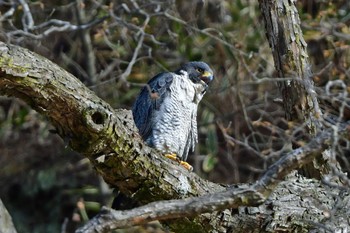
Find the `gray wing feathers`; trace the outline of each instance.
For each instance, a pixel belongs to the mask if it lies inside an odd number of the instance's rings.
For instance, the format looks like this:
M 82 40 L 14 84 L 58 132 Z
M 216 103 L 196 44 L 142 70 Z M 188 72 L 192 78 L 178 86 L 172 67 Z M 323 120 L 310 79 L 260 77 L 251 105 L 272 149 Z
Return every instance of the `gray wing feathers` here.
M 171 84 L 173 79 L 172 73 L 160 73 L 151 79 L 147 84 L 147 86 L 143 87 L 133 106 L 132 113 L 133 113 L 134 121 L 139 131 L 140 134 L 146 142 L 149 137 L 150 137 L 152 133 L 154 112 L 159 109 L 164 99 L 168 93 Z
M 190 129 L 188 137 L 186 143 L 184 151 L 182 158 L 183 161 L 186 161 L 187 159 L 188 153 L 190 149 L 193 152 L 198 141 L 197 125 L 196 114 L 193 114 L 191 118 L 191 129 Z

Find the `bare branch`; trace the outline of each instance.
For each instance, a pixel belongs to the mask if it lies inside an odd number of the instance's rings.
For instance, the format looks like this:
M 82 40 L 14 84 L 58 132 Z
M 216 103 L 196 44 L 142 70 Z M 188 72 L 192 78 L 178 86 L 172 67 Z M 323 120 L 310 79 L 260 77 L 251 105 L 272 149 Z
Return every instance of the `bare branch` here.
M 211 212 L 228 208 L 237 208 L 240 206 L 255 206 L 262 203 L 265 199 L 262 195 L 250 187 L 244 187 L 231 189 L 225 192 L 202 196 L 197 198 L 189 198 L 180 200 L 176 200 L 156 202 L 137 208 L 130 210 L 118 211 L 104 207 L 102 212 L 83 227 L 77 230 L 78 233 L 87 232 L 105 232 L 108 230 L 143 224 L 156 220 L 166 220 L 194 216 L 200 214 L 200 213 Z
M 110 16 L 106 16 L 99 19 L 93 20 L 93 21 L 83 25 L 74 25 L 67 21 L 65 21 L 54 19 L 45 22 L 39 25 L 35 26 L 33 26 L 31 31 L 34 30 L 49 27 L 42 32 L 38 34 L 35 34 L 25 30 L 15 30 L 7 33 L 7 34 L 10 38 L 14 36 L 18 36 L 29 37 L 33 39 L 39 40 L 44 38 L 48 36 L 53 33 L 58 32 L 72 31 L 79 30 L 84 30 L 95 26 L 99 24 L 109 17 Z
M 12 4 L 11 8 L 7 11 L 5 12 L 7 13 L 2 14 L 0 18 L 0 22 L 1 22 L 7 19 L 8 18 L 10 18 L 14 14 L 16 9 L 16 5 L 14 4 Z
M 87 73 L 89 78 L 87 80 L 89 84 L 93 84 L 97 82 L 96 69 L 96 59 L 90 35 L 90 30 L 80 30 L 79 34 L 82 41 L 83 47 L 83 49 L 86 55 L 85 63 Z M 83 0 L 77 0 L 75 7 L 75 10 L 77 17 L 79 25 L 83 25 L 86 20 L 87 22 L 87 18 L 85 12 L 84 5 L 82 1 Z
M 34 27 L 34 22 L 33 17 L 31 13 L 30 9 L 26 1 L 24 0 L 19 0 L 19 1 L 23 8 L 24 14 L 22 18 L 22 24 L 25 32 L 29 31 L 30 30 Z
M 135 48 L 131 59 L 125 71 L 119 76 L 119 80 L 124 83 L 127 83 L 126 79 L 129 76 L 136 61 L 140 51 L 143 45 L 144 40 L 145 36 L 145 29 L 148 24 L 150 20 L 150 16 L 144 10 L 140 9 L 138 5 L 135 1 L 131 1 L 138 12 L 144 16 L 145 16 L 145 19 L 142 26 L 140 27 L 136 27 L 138 31 L 139 36 L 138 41 L 136 48 Z M 111 16 L 112 14 L 113 18 L 119 21 L 121 21 L 121 19 L 114 14 L 112 10 L 111 12 Z M 135 27 L 134 24 L 133 27 Z

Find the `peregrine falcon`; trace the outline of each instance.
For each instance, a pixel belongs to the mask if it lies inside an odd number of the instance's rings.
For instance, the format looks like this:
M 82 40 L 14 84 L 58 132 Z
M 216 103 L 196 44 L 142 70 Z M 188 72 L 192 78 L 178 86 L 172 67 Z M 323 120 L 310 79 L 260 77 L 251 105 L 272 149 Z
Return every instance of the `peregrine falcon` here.
M 206 92 L 209 84 L 214 79 L 213 72 L 207 64 L 203 62 L 187 62 L 174 72 L 164 72 L 157 75 L 150 80 L 145 87 L 143 87 L 134 104 L 132 110 L 134 121 L 144 141 L 150 146 L 158 150 L 167 155 L 167 157 L 177 160 L 188 169 L 193 169 L 186 161 L 189 151 L 193 151 L 198 140 L 197 129 L 197 106 Z

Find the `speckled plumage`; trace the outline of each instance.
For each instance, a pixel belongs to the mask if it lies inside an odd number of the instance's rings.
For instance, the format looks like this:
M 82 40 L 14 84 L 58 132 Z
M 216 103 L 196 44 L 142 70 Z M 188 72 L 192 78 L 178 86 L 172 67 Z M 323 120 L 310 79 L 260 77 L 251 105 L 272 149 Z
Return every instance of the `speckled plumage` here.
M 190 62 L 185 64 L 175 72 L 167 72 L 161 73 L 152 78 L 142 90 L 137 98 L 133 107 L 133 115 L 135 123 L 139 130 L 140 134 L 149 145 L 165 153 L 173 153 L 177 154 L 178 158 L 185 161 L 190 150 L 194 150 L 196 144 L 198 140 L 197 131 L 197 110 L 198 104 L 207 90 L 208 84 L 213 80 L 213 73 L 207 64 L 200 62 Z

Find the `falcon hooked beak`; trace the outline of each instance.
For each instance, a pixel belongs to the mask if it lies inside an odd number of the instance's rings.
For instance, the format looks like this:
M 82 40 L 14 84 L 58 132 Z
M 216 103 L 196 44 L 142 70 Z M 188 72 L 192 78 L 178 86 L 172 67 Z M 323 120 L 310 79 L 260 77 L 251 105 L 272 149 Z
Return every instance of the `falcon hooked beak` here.
M 205 63 L 203 62 L 191 62 L 184 64 L 177 72 L 177 73 L 181 73 L 183 71 L 187 72 L 188 76 L 193 83 L 202 83 L 206 85 L 204 86 L 208 86 L 210 82 L 214 79 L 213 72 L 209 66 Z
M 202 75 L 201 74 L 200 79 L 208 85 L 209 85 L 209 84 L 214 78 L 213 73 L 209 71 L 204 71 Z
M 199 78 L 203 84 L 204 86 L 204 90 L 203 88 L 202 94 L 206 94 L 204 93 L 206 92 L 208 88 L 210 83 L 211 83 L 214 78 L 213 73 L 210 71 L 205 70 L 202 74 L 202 75 L 199 76 Z

